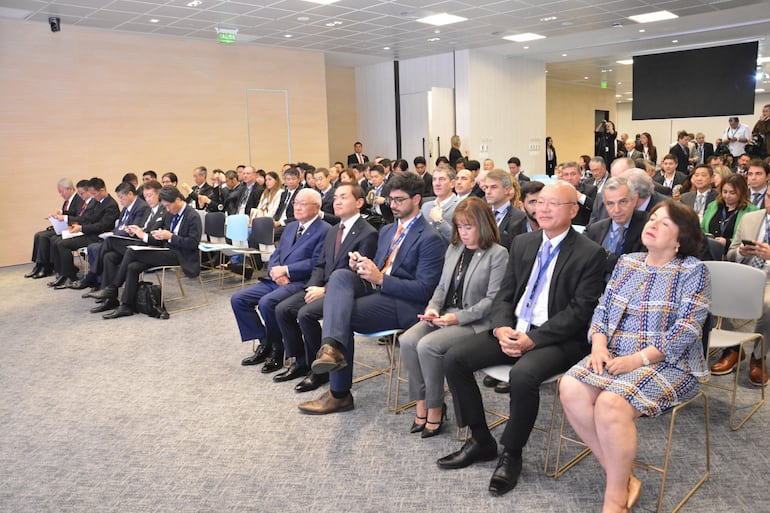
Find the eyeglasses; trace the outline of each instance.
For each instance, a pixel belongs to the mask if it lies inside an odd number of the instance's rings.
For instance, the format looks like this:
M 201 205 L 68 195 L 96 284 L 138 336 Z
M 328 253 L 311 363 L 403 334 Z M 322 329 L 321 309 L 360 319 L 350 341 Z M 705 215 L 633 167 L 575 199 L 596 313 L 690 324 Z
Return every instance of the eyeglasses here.
M 537 200 L 536 204 L 539 209 L 543 207 L 548 206 L 548 208 L 555 208 L 562 205 L 573 205 L 577 202 L 560 202 L 553 200 L 546 201 L 542 200 Z
M 396 204 L 394 205 L 399 206 L 401 205 L 408 200 L 411 199 L 411 196 L 403 197 L 392 197 L 392 196 L 388 198 L 389 205 L 390 204 Z

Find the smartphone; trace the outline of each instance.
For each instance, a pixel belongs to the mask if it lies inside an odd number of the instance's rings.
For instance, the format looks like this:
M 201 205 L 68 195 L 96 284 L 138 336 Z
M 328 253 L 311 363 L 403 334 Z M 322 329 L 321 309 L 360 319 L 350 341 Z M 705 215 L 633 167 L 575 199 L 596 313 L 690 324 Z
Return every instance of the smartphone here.
M 418 319 L 423 320 L 433 320 L 438 318 L 437 316 L 433 315 L 428 315 L 418 314 Z
M 754 241 L 750 240 L 741 240 L 741 243 L 748 246 L 755 246 L 756 244 Z

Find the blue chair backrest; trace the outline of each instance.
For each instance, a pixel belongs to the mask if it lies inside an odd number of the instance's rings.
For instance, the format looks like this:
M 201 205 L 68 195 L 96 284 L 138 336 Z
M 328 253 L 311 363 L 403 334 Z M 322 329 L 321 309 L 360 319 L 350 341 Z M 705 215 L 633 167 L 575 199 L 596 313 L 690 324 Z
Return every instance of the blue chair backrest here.
M 226 236 L 233 241 L 244 242 L 248 241 L 248 223 L 249 217 L 245 214 L 235 214 L 227 217 L 226 224 Z

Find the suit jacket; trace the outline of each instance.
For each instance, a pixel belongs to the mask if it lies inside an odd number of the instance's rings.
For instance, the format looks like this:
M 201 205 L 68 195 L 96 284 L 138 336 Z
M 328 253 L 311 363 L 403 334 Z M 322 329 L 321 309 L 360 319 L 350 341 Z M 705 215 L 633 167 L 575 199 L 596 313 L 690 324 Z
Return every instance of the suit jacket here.
M 114 228 L 116 222 L 120 215 L 119 207 L 116 201 L 108 194 L 100 203 L 96 198 L 91 200 L 82 217 L 77 218 L 77 222 L 81 225 L 83 233 L 89 242 L 97 242 L 100 240 L 98 235 L 105 232 L 110 231 Z
M 441 274 L 447 243 L 435 230 L 430 227 L 423 216 L 419 216 L 407 233 L 391 263 L 390 273 L 385 275 L 381 288 L 381 293 L 393 297 L 396 303 L 398 325 L 405 329 L 417 323 L 417 315 L 423 313 L 425 307 L 432 296 Z M 378 248 L 374 261 L 378 268 L 382 269 L 386 260 L 390 246 L 397 230 L 397 224 L 393 223 L 382 228 L 379 235 Z
M 324 220 L 331 225 L 335 225 L 338 224 L 340 219 L 334 213 L 334 188 L 332 187 L 323 196 L 322 200 L 321 209 L 324 213 Z
M 63 202 L 61 210 L 63 215 L 68 216 L 77 216 L 79 213 L 84 203 L 82 198 L 78 194 L 74 194 L 69 206 L 65 211 L 67 200 Z
M 686 177 L 688 173 L 689 159 L 689 147 L 687 150 L 683 150 L 679 144 L 676 144 L 670 148 L 669 154 L 670 153 L 677 157 L 677 171 L 684 173 L 685 177 Z
M 485 192 L 481 188 L 478 183 L 474 183 L 474 186 L 471 192 L 470 191 L 470 196 L 475 196 L 482 199 L 485 199 Z
M 230 215 L 237 213 L 238 203 L 242 192 L 245 187 L 244 183 L 239 183 L 235 188 L 231 190 L 224 188 L 224 189 L 220 187 L 220 201 L 223 206 L 223 211 Z
M 699 149 L 698 145 L 696 143 L 696 156 L 697 154 L 699 159 L 698 164 L 704 164 L 708 162 L 708 158 L 714 154 L 714 148 L 713 144 L 708 142 L 703 142 L 703 158 L 704 159 L 700 160 Z
M 181 219 L 179 220 L 178 233 L 173 235 L 170 240 L 157 240 L 150 236 L 148 238 L 148 245 L 166 247 L 175 252 L 185 275 L 189 277 L 196 277 L 200 272 L 200 266 L 198 246 L 201 238 L 202 230 L 201 215 L 187 204 L 181 212 Z M 166 211 L 163 222 L 163 229 L 170 231 L 175 215 Z
M 635 210 L 629 223 L 628 229 L 624 235 L 623 243 L 619 255 L 605 250 L 607 254 L 605 270 L 606 275 L 611 274 L 618 260 L 620 255 L 637 252 L 646 251 L 646 249 L 642 243 L 641 238 L 643 228 L 646 223 L 647 216 L 645 212 Z M 589 225 L 583 234 L 601 246 L 612 225 L 612 219 L 608 217 Z
M 642 152 L 638 150 L 634 149 L 631 154 L 630 158 L 634 160 L 645 158 Z M 628 152 L 626 152 L 624 147 L 623 156 L 624 157 L 628 157 Z
M 463 280 L 462 297 L 462 310 L 448 310 L 456 315 L 459 325 L 469 325 L 477 334 L 490 328 L 490 319 L 489 314 L 493 300 L 500 288 L 508 259 L 508 250 L 497 244 L 493 244 L 489 249 L 476 249 L 468 266 Z M 439 282 L 427 307 L 443 313 L 447 293 L 455 276 L 456 269 L 461 256 L 466 247 L 461 243 L 449 246 L 444 257 L 444 266 Z
M 740 222 L 737 226 L 736 231 L 726 255 L 726 260 L 735 262 L 748 264 L 751 257 L 741 255 L 738 251 L 742 240 L 748 240 L 764 242 L 765 234 L 759 233 L 766 215 L 766 209 L 749 212 L 744 214 Z
M 394 218 L 392 212 L 387 202 L 379 206 L 383 223 L 384 224 L 394 223 Z M 380 193 L 380 197 L 388 198 L 390 187 L 387 183 L 383 183 L 382 188 Z M 374 214 L 373 205 L 368 203 L 367 204 L 367 213 L 370 215 Z M 370 190 L 377 190 L 373 186 Z
M 291 194 L 288 189 L 284 189 L 281 195 L 278 208 L 273 218 L 275 221 L 279 221 L 284 212 L 286 213 L 285 224 L 287 224 L 295 220 L 294 215 L 294 209 L 293 202 L 297 193 L 302 189 L 298 186 Z
M 436 203 L 436 199 L 426 202 L 421 208 L 421 212 L 427 222 L 437 230 L 446 241 L 450 241 L 452 230 L 452 219 L 454 211 L 459 202 L 456 195 L 454 193 L 441 204 L 443 220 L 439 222 L 433 222 L 430 217 L 429 213 L 431 209 L 433 209 Z
M 248 194 L 244 212 L 248 216 L 252 208 L 257 208 L 263 191 L 263 188 L 256 183 L 254 183 L 250 192 L 247 186 L 244 184 L 234 206 L 235 211 L 231 213 L 237 213 L 238 208 L 243 200 L 244 195 Z
M 137 197 L 132 209 L 129 211 L 128 216 L 123 225 L 128 226 L 135 225 L 142 226 L 143 221 L 147 219 L 150 209 L 146 202 L 142 198 Z M 123 230 L 119 230 L 120 222 L 125 212 L 125 207 L 120 213 L 117 222 L 113 231 L 114 234 L 119 235 L 128 236 L 128 233 Z
M 688 177 L 687 172 L 683 173 L 677 170 L 674 175 L 673 182 L 673 186 L 682 185 Z M 664 178 L 662 172 L 658 171 L 653 177 L 653 181 L 660 185 L 664 185 Z
M 585 203 L 579 205 L 579 210 L 572 222 L 577 225 L 585 226 L 589 223 L 597 193 L 597 189 L 592 185 L 581 183 L 576 187 L 577 191 L 586 195 Z
M 288 267 L 289 278 L 292 283 L 305 282 L 309 279 L 314 268 L 320 256 L 325 238 L 330 225 L 318 216 L 300 236 L 295 244 L 294 239 L 300 225 L 299 221 L 294 221 L 286 226 L 276 249 L 270 257 L 268 265 L 268 273 L 274 266 L 283 265 Z
M 424 185 L 422 196 L 425 197 L 435 196 L 432 183 L 432 174 L 426 171 L 422 176 Z
M 499 228 L 500 240 L 499 244 L 507 250 L 509 250 L 514 237 L 527 231 L 526 225 L 527 219 L 526 215 L 519 209 L 513 206 L 511 206 L 504 217 L 501 221 L 498 227 Z
M 697 198 L 697 191 L 694 190 L 681 195 L 680 200 L 682 204 L 695 208 L 695 202 Z M 717 192 L 712 189 L 707 192 L 706 197 L 706 202 L 704 208 L 709 204 L 716 199 L 718 195 Z
M 306 286 L 324 286 L 334 270 L 348 268 L 348 253 L 355 251 L 368 258 L 373 258 L 377 248 L 377 232 L 363 217 L 359 217 L 352 226 L 342 242 L 336 260 L 333 255 L 339 226 L 328 230 L 323 244 L 323 248 Z
M 347 166 L 350 167 L 359 164 L 358 158 L 356 153 L 354 153 L 347 156 Z M 369 162 L 369 158 L 366 154 L 362 154 L 363 160 L 365 162 Z
M 199 195 L 203 195 L 213 199 L 215 192 L 214 188 L 209 184 L 204 182 L 202 185 L 198 186 L 199 185 L 193 186 L 191 193 L 185 198 L 185 202 L 187 203 L 194 202 L 194 208 L 198 209 L 197 199 Z
M 576 357 L 588 350 L 586 334 L 595 308 L 604 286 L 605 252 L 603 248 L 586 237 L 580 236 L 571 227 L 557 255 L 548 293 L 548 320 L 540 326 L 532 329 L 527 333 L 537 347 L 559 345 L 572 348 Z M 494 300 L 491 315 L 493 328 L 504 327 L 515 327 L 517 322 L 515 311 L 517 303 L 525 292 L 543 237 L 542 229 L 516 237 L 511 247 L 507 269 L 499 292 Z
M 154 215 L 149 205 L 143 219 L 137 225 L 142 227 L 144 231 L 148 233 L 154 230 L 162 229 L 166 211 L 162 205 L 159 205 L 157 211 Z
M 516 176 L 520 184 L 520 185 L 530 181 L 531 179 L 527 175 L 520 171 Z

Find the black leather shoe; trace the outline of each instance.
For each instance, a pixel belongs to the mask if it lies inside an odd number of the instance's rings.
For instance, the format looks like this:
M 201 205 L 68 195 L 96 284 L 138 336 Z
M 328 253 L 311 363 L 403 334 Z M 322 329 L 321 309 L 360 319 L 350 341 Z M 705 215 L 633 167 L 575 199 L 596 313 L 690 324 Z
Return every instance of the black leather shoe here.
M 475 439 L 470 438 L 463 446 L 460 450 L 437 460 L 437 465 L 443 469 L 458 469 L 467 467 L 479 461 L 489 461 L 497 458 L 497 446 L 496 442 L 484 445 L 479 444 Z
M 510 393 L 510 384 L 507 382 L 500 382 L 495 385 L 494 389 L 495 393 L 506 394 Z
M 70 278 L 65 278 L 65 281 L 62 283 L 53 287 L 56 290 L 60 290 L 64 289 L 71 288 L 71 286 L 74 282 L 75 281 Z
M 67 278 L 66 276 L 59 276 L 54 280 L 52 281 L 47 283 L 47 286 L 53 288 L 59 286 L 60 286 L 66 282 Z
M 266 360 L 264 365 L 260 372 L 266 374 L 275 372 L 283 368 L 283 354 L 280 354 L 273 352 L 270 357 Z
M 91 294 L 97 292 L 97 287 L 93 287 L 90 291 L 85 293 L 81 295 L 81 298 L 88 299 L 86 298 L 91 298 Z
M 89 310 L 92 313 L 100 313 L 109 311 L 117 308 L 121 305 L 117 299 L 105 299 L 102 303 L 95 307 Z
M 275 375 L 273 378 L 273 381 L 278 382 L 284 382 L 306 376 L 310 370 L 308 366 L 304 365 L 299 365 L 295 362 L 290 365 L 288 369 Z
M 53 270 L 49 268 L 43 268 L 43 269 L 39 271 L 30 278 L 36 279 L 39 279 L 51 276 L 53 274 Z
M 32 278 L 37 274 L 42 271 L 42 265 L 36 263 L 32 270 L 24 275 L 25 278 Z
M 134 314 L 133 308 L 127 305 L 120 305 L 117 309 L 112 312 L 102 315 L 103 319 L 114 319 L 122 317 L 130 316 Z
M 492 388 L 496 386 L 500 381 L 490 376 L 486 375 L 483 379 L 483 384 L 485 387 Z
M 75 290 L 82 290 L 93 286 L 94 285 L 89 279 L 84 277 L 84 278 L 75 281 L 70 284 L 68 288 Z
M 315 390 L 325 384 L 329 382 L 329 373 L 317 374 L 311 372 L 301 381 L 296 385 L 295 385 L 294 389 L 297 393 L 301 393 L 310 391 Z
M 260 344 L 257 348 L 253 355 L 242 360 L 241 364 L 244 366 L 256 365 L 263 362 L 267 360 L 270 355 L 270 348 L 266 345 Z
M 108 299 L 117 297 L 117 291 L 113 286 L 108 286 L 93 293 L 88 296 L 95 299 Z
M 490 481 L 489 488 L 490 493 L 495 496 L 500 496 L 512 490 L 516 485 L 522 470 L 522 458 L 512 456 L 508 451 L 504 451 L 500 458 L 497 466 Z

